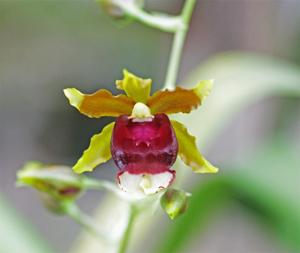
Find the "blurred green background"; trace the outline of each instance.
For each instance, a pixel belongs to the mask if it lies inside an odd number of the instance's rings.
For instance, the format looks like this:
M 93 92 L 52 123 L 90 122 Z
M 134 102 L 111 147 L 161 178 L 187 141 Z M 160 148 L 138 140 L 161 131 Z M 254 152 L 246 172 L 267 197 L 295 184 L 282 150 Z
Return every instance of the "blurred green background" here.
M 189 211 L 175 222 L 170 222 L 166 216 L 161 219 L 165 227 L 164 233 L 153 233 L 137 248 L 136 252 L 172 252 L 275 253 L 300 252 L 300 160 L 299 156 L 300 142 L 300 66 L 299 40 L 300 36 L 300 2 L 296 0 L 266 0 L 258 1 L 236 0 L 201 0 L 196 7 L 184 50 L 178 84 L 183 85 L 196 83 L 196 79 L 215 78 L 215 90 L 204 109 L 204 115 L 184 116 L 192 133 L 200 137 L 199 142 L 207 158 L 222 169 L 220 174 L 211 176 L 187 177 L 184 189 L 194 192 Z M 156 89 L 162 87 L 172 40 L 172 36 L 135 23 L 117 23 L 107 17 L 94 1 L 60 1 L 0 0 L 0 228 L 0 252 L 42 253 L 47 252 L 46 243 L 55 252 L 68 252 L 79 231 L 79 227 L 67 218 L 54 216 L 46 211 L 33 191 L 15 188 L 15 173 L 26 160 L 40 160 L 46 163 L 59 163 L 72 165 L 88 145 L 90 137 L 112 119 L 90 119 L 81 115 L 69 106 L 61 90 L 66 87 L 76 87 L 88 93 L 102 87 L 116 92 L 114 81 L 121 78 L 123 67 L 138 75 L 152 78 Z M 175 14 L 180 11 L 183 1 L 175 0 L 147 0 L 145 9 Z M 89 212 L 95 209 L 102 196 L 99 192 L 91 192 L 80 201 L 81 206 Z M 111 162 L 92 173 L 97 177 L 113 180 L 116 170 Z M 213 56 L 228 50 L 248 51 L 256 54 L 230 53 Z M 268 55 L 276 58 L 267 58 L 258 55 Z

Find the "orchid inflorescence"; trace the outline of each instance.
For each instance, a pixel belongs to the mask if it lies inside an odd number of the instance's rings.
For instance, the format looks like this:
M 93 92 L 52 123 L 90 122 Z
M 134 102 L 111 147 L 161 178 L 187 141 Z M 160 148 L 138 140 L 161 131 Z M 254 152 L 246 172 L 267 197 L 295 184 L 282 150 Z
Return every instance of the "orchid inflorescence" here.
M 107 90 L 101 89 L 92 94 L 84 94 L 74 88 L 65 88 L 64 93 L 71 105 L 77 108 L 80 113 L 92 118 L 99 118 L 105 116 L 117 117 L 116 121 L 104 127 L 102 132 L 93 136 L 89 146 L 72 169 L 77 173 L 92 171 L 96 167 L 112 158 L 119 170 L 117 177 L 118 184 L 122 190 L 134 195 L 148 195 L 156 193 L 170 186 L 174 180 L 176 172 L 170 168 L 176 160 L 177 154 L 195 173 L 214 173 L 219 170 L 208 162 L 199 151 L 196 146 L 195 137 L 189 134 L 185 126 L 176 120 L 170 120 L 167 114 L 182 113 L 188 113 L 195 109 L 202 103 L 209 93 L 212 87 L 212 80 L 201 81 L 192 89 L 177 87 L 173 90 L 160 90 L 150 95 L 152 83 L 151 79 L 143 79 L 125 70 L 123 80 L 116 81 L 116 87 L 126 93 L 115 96 Z
M 151 93 L 152 80 L 141 78 L 125 70 L 123 79 L 115 81 L 117 89 L 122 90 L 125 94 L 114 95 L 106 89 L 101 89 L 92 94 L 84 94 L 75 88 L 64 89 L 64 93 L 71 105 L 78 109 L 80 113 L 92 118 L 100 118 L 105 116 L 116 117 L 115 121 L 105 126 L 100 133 L 96 134 L 92 137 L 89 145 L 72 169 L 68 166 L 43 164 L 39 162 L 28 162 L 17 174 L 17 185 L 33 187 L 39 191 L 45 205 L 49 210 L 59 214 L 67 215 L 101 240 L 105 239 L 108 245 L 112 244 L 118 244 L 118 253 L 124 253 L 128 245 L 128 238 L 135 219 L 141 211 L 150 210 L 160 201 L 161 206 L 168 216 L 173 219 L 185 212 L 188 205 L 188 197 L 192 195 L 180 189 L 170 188 L 171 184 L 175 181 L 176 172 L 173 166 L 178 155 L 188 167 L 197 173 L 215 173 L 219 170 L 208 162 L 196 147 L 196 138 L 189 133 L 184 125 L 176 120 L 170 120 L 168 115 L 178 113 L 189 113 L 201 105 L 210 92 L 213 84 L 212 80 L 205 80 L 198 83 L 194 88 L 190 89 L 179 87 L 174 88 L 176 82 L 182 50 L 192 12 L 196 2 L 195 0 L 186 0 L 180 15 L 174 16 L 161 13 L 149 13 L 143 10 L 143 0 L 98 0 L 108 15 L 119 20 L 135 20 L 151 27 L 174 34 L 174 39 L 164 85 L 165 89 Z M 88 190 L 106 190 L 114 194 L 128 204 L 128 212 L 123 212 L 118 226 L 122 223 L 127 224 L 120 238 L 116 238 L 106 233 L 93 222 L 89 216 L 82 212 L 76 202 L 77 198 Z M 86 177 L 83 173 L 92 171 L 101 164 L 107 162 L 111 157 L 118 169 L 116 177 L 117 185 L 108 181 Z

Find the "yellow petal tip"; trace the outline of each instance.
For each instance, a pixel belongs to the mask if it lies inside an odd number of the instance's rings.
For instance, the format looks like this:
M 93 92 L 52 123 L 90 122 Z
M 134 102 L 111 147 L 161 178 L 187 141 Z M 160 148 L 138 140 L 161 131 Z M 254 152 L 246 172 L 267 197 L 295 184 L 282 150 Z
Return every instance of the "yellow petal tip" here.
M 205 159 L 205 164 L 199 168 L 198 166 L 191 166 L 194 170 L 195 173 L 218 173 L 219 170 L 220 169 L 214 166 L 206 160 Z
M 72 167 L 73 172 L 77 174 L 81 174 L 85 172 L 91 172 L 93 169 L 86 167 L 81 167 L 77 166 L 77 164 Z
M 124 68 L 123 71 L 123 75 L 126 76 L 127 74 L 131 74 L 128 70 Z
M 212 89 L 214 81 L 214 79 L 209 79 L 211 80 L 203 80 L 199 82 L 193 90 L 194 90 L 197 95 L 201 100 L 202 101 L 209 95 Z
M 83 155 L 72 168 L 73 172 L 75 172 L 77 174 L 81 174 L 85 172 L 91 172 L 93 171 L 95 166 L 93 168 L 93 163 L 89 164 L 85 162 L 84 157 L 84 155 Z M 84 154 L 88 151 L 86 150 L 85 149 Z
M 79 108 L 82 102 L 83 98 L 83 94 L 75 88 L 67 88 L 63 90 L 64 94 L 68 99 L 70 104 L 75 107 L 78 108 Z

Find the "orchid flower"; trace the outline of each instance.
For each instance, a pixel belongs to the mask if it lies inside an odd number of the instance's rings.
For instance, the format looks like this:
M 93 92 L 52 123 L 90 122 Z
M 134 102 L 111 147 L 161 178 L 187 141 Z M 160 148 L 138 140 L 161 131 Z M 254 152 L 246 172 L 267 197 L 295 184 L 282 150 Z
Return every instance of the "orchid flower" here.
M 215 173 L 219 170 L 208 162 L 197 149 L 195 137 L 190 134 L 182 123 L 169 119 L 168 114 L 180 113 L 188 113 L 197 108 L 202 103 L 209 93 L 212 87 L 212 80 L 201 81 L 192 89 L 177 87 L 173 90 L 159 90 L 150 96 L 152 79 L 143 79 L 129 72 L 124 69 L 124 79 L 116 81 L 116 87 L 126 93 L 115 96 L 107 90 L 101 89 L 92 94 L 84 94 L 74 88 L 65 88 L 64 93 L 71 105 L 78 109 L 80 113 L 92 118 L 99 118 L 105 116 L 117 117 L 116 121 L 104 127 L 102 132 L 93 136 L 89 146 L 72 169 L 77 173 L 90 172 L 96 167 L 112 158 L 119 170 L 117 174 L 117 182 L 122 190 L 129 193 L 147 195 L 156 193 L 170 186 L 175 178 L 176 172 L 171 167 L 176 160 L 177 154 L 195 173 Z

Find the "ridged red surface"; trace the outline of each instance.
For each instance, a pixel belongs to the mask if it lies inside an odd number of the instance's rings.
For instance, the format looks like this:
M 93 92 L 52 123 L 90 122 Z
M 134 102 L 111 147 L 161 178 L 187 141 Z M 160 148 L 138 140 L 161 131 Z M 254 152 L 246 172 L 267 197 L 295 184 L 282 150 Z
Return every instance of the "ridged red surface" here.
M 127 117 L 129 116 L 123 115 L 118 117 L 115 124 L 112 136 L 111 145 L 111 149 L 112 157 L 117 167 L 122 171 L 127 171 L 132 174 L 140 174 L 145 173 L 154 174 L 164 172 L 170 169 L 176 159 L 178 151 L 178 146 L 177 139 L 169 119 L 166 114 L 156 114 L 154 118 L 143 121 Z

